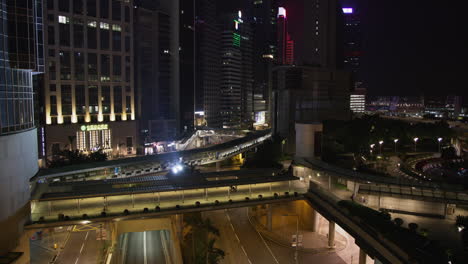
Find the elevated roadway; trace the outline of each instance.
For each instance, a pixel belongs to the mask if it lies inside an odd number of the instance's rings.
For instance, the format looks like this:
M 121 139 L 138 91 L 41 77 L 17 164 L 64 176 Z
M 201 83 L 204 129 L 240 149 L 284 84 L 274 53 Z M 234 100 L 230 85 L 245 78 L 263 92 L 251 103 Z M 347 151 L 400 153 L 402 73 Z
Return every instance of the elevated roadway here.
M 272 134 L 268 129 L 264 131 L 256 131 L 248 133 L 243 137 L 239 138 L 223 143 L 207 147 L 168 153 L 107 161 L 103 162 L 76 165 L 59 168 L 46 169 L 39 172 L 35 177 L 30 180 L 34 182 L 69 181 L 83 181 L 89 179 L 118 178 L 138 176 L 167 171 L 175 164 L 182 163 L 188 165 L 204 165 L 219 162 L 255 148 L 264 143 L 264 141 L 270 139 Z

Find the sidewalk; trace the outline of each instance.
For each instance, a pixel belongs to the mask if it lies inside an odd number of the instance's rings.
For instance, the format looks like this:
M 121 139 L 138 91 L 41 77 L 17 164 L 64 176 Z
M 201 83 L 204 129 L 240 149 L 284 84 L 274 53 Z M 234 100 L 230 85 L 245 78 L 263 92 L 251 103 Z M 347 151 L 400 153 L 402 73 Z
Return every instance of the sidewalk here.
M 294 249 L 292 243 L 293 235 L 296 235 L 297 229 L 297 221 L 294 216 L 284 216 L 290 212 L 285 208 L 280 208 L 276 207 L 273 209 L 272 226 L 272 231 L 268 230 L 265 225 L 266 221 L 266 213 L 261 209 L 256 210 L 258 211 L 249 210 L 249 217 L 252 224 L 264 237 L 275 243 L 285 247 Z M 318 232 L 312 232 L 304 227 L 302 223 L 299 224 L 299 230 L 298 234 L 302 237 L 302 246 L 298 250 L 302 252 L 317 254 L 320 253 L 326 253 L 340 251 L 346 248 L 347 244 L 347 239 L 337 232 L 335 232 L 335 248 L 328 248 L 328 221 L 319 216 L 319 228 Z

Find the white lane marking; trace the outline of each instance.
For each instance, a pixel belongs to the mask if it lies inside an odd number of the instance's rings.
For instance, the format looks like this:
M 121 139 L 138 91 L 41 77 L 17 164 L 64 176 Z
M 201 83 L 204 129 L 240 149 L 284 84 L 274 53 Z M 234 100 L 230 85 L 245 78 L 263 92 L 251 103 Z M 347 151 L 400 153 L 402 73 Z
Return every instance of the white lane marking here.
M 121 247 L 122 245 L 122 255 L 123 263 L 126 263 L 127 244 L 128 240 L 128 233 L 125 233 L 123 236 L 123 241 Z
M 247 254 L 243 246 L 241 244 L 241 248 L 245 255 L 247 256 Z M 252 264 L 252 263 L 248 257 L 247 258 L 248 262 L 251 264 Z
M 83 243 L 80 250 L 80 254 L 81 254 L 85 244 Z
M 86 234 L 85 239 L 86 240 L 89 234 L 89 230 Z
M 144 264 L 147 264 L 147 255 L 146 240 L 146 232 L 147 231 L 143 232 L 143 239 L 144 243 L 143 247 L 144 257 Z
M 232 228 L 236 238 L 237 238 L 237 240 L 241 248 L 247 259 L 250 264 L 252 264 L 252 263 L 249 257 L 242 244 L 241 243 L 241 242 L 232 224 L 231 219 L 228 213 L 228 211 L 229 210 L 225 209 L 225 214 L 231 226 L 231 228 Z
M 77 264 L 78 263 L 79 257 L 78 257 L 75 262 L 75 264 Z
M 248 208 L 246 208 L 246 212 L 248 220 L 251 225 L 255 230 L 258 234 L 266 247 L 272 256 L 274 258 L 275 262 L 279 264 L 279 262 L 273 253 L 271 249 L 266 242 L 263 237 L 260 233 L 255 227 L 252 223 L 250 218 L 248 214 Z
M 167 264 L 171 264 L 172 263 L 168 249 L 166 242 L 166 235 L 165 231 L 159 231 L 160 233 L 160 237 L 163 250 L 163 251 L 165 258 Z

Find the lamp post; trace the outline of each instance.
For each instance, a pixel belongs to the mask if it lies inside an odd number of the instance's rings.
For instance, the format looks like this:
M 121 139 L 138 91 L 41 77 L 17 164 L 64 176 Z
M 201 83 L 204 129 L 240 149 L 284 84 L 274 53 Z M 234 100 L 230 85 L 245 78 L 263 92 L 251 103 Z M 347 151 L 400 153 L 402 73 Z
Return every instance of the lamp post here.
M 438 140 L 438 150 L 440 154 L 441 151 L 441 141 L 444 139 L 440 137 L 436 140 Z
M 372 154 L 374 146 L 375 146 L 375 144 L 371 144 L 370 147 L 370 154 Z
M 299 215 L 290 215 L 286 214 L 282 216 L 291 217 L 296 217 L 296 241 L 295 253 L 294 257 L 295 261 L 296 264 L 299 262 L 298 257 L 299 238 Z
M 400 139 L 394 139 L 395 153 L 397 153 L 397 144 L 399 140 Z
M 414 141 L 414 145 L 415 151 L 414 149 L 415 153 L 417 149 L 417 143 L 419 139 L 418 137 L 417 137 L 413 139 Z
M 379 150 L 381 156 L 382 154 L 382 146 L 384 142 L 385 141 L 380 140 L 382 141 L 379 141 Z

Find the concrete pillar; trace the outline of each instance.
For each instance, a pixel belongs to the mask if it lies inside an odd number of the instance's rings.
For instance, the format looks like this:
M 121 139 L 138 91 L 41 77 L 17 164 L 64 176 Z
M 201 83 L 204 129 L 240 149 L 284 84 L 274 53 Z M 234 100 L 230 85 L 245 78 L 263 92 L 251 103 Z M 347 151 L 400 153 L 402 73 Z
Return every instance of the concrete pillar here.
M 176 227 L 177 236 L 180 242 L 183 238 L 183 214 L 177 214 L 175 215 Z
M 359 254 L 359 264 L 366 264 L 367 259 L 367 255 L 360 247 Z
M 270 231 L 272 231 L 272 205 L 268 204 L 267 207 L 267 229 Z
M 353 197 L 354 198 L 356 198 L 358 194 L 359 188 L 359 183 L 355 182 L 354 184 Z
M 328 176 L 328 188 L 331 192 L 332 188 L 332 178 L 330 174 Z
M 219 172 L 221 167 L 221 162 L 219 161 L 217 162 L 216 163 L 216 171 Z
M 319 216 L 316 210 L 314 209 L 312 209 L 312 220 L 311 218 L 312 226 L 312 232 L 318 232 L 319 226 Z
M 334 248 L 335 246 L 334 239 L 335 241 L 335 222 L 331 221 L 329 221 L 329 229 L 328 240 L 328 244 L 329 248 Z

